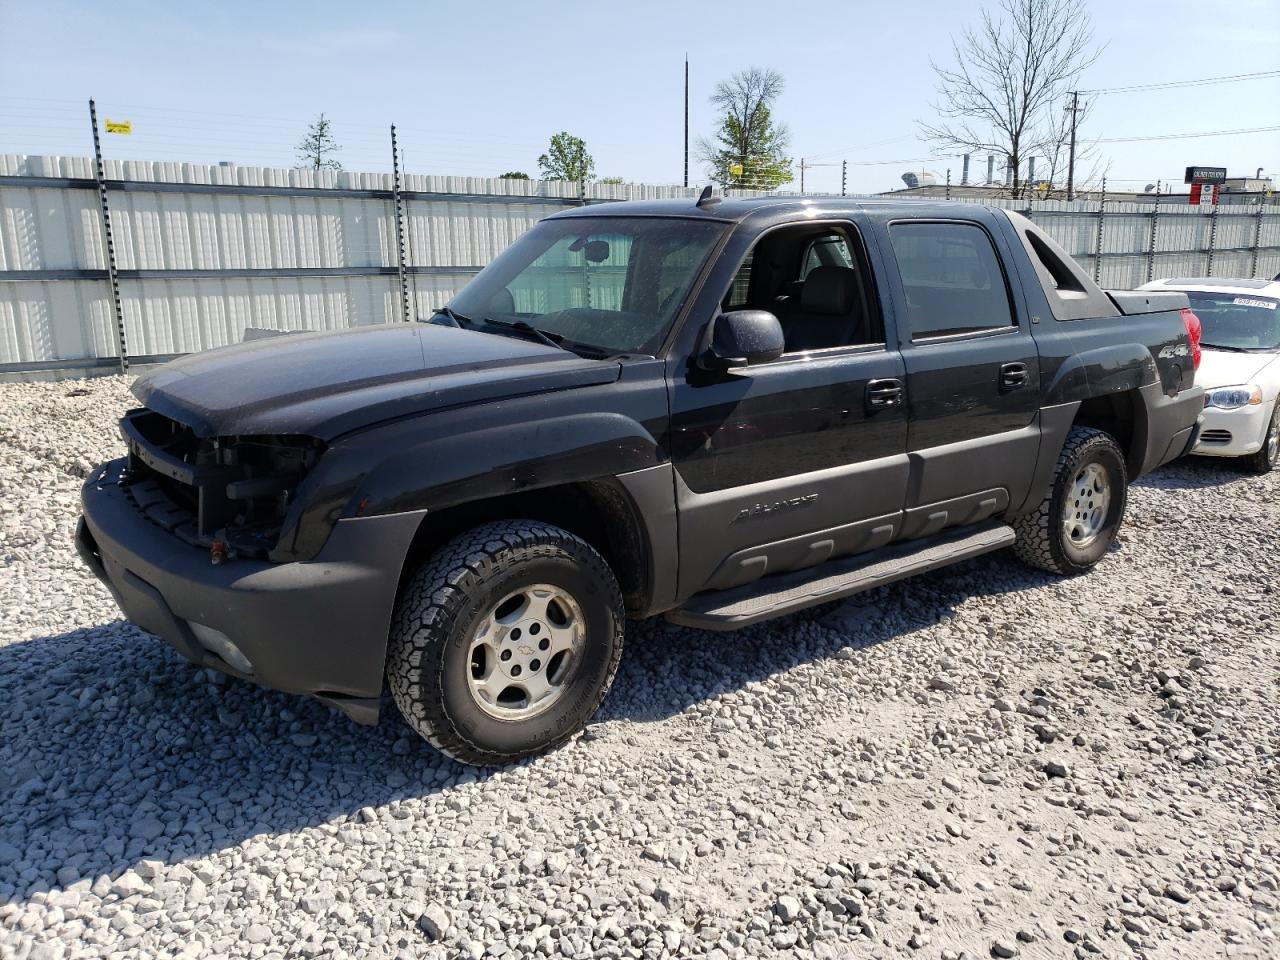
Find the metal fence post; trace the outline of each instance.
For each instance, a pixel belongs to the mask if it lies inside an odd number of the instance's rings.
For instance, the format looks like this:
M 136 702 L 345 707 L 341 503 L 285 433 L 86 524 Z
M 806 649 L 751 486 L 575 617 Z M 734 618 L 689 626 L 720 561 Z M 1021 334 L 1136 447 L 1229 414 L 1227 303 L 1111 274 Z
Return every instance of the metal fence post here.
M 1215 201 L 1212 205 L 1210 233 L 1208 251 L 1208 260 L 1206 276 L 1212 277 L 1213 273 L 1218 215 L 1218 205 Z
M 110 217 L 105 175 L 95 103 L 91 97 L 89 104 L 95 159 L 95 176 L 104 236 L 108 278 L 116 324 L 116 336 L 121 374 L 127 374 L 129 366 L 122 305 Z
M 399 158 L 396 135 L 396 128 L 393 123 L 390 127 L 391 144 L 393 157 L 393 197 L 397 254 L 397 268 L 402 320 L 407 322 L 413 319 L 410 310 L 408 288 L 406 282 L 404 229 Z
M 1250 278 L 1257 278 L 1260 256 L 1261 236 L 1263 221 L 1263 214 L 1265 205 L 1261 196 L 1259 200 L 1255 226 L 1255 236 L 1251 260 L 1251 265 Z
M 1095 282 L 1100 282 L 1101 267 L 1103 251 L 1104 224 L 1106 197 L 1106 178 L 1103 176 L 1101 189 L 1100 204 L 1097 219 L 1094 278 Z
M 1147 262 L 1146 281 L 1150 282 L 1154 277 L 1154 259 L 1156 251 L 1157 237 L 1157 228 L 1160 204 L 1160 194 L 1158 188 L 1155 197 L 1151 217 L 1150 231 Z

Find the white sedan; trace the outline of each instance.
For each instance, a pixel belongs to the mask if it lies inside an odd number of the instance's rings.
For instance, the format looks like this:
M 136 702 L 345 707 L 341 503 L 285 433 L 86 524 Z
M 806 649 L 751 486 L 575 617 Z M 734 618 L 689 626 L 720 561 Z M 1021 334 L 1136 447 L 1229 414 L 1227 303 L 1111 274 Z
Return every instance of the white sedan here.
M 1194 454 L 1237 458 L 1247 469 L 1263 474 L 1274 468 L 1280 455 L 1280 412 L 1276 398 L 1280 397 L 1280 351 L 1280 281 L 1213 278 L 1178 278 L 1150 282 L 1140 289 L 1186 292 L 1191 308 L 1201 321 L 1202 360 L 1195 381 L 1206 389 L 1204 421 Z

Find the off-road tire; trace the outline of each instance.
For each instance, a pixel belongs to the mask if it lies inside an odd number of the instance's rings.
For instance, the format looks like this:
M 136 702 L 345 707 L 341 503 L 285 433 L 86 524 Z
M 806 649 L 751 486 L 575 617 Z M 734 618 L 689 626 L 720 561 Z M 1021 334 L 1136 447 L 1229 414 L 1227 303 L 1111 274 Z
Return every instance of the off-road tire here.
M 1022 561 L 1034 567 L 1065 576 L 1072 576 L 1088 572 L 1108 551 L 1123 519 L 1127 498 L 1127 474 L 1123 454 L 1113 436 L 1095 428 L 1075 427 L 1069 431 L 1059 456 L 1048 492 L 1035 510 L 1015 519 L 1012 524 L 1017 534 L 1014 552 Z M 1096 540 L 1085 549 L 1079 549 L 1067 538 L 1062 521 L 1064 501 L 1078 472 L 1089 463 L 1099 463 L 1107 472 L 1111 488 L 1111 498 L 1104 525 Z
M 1269 443 L 1274 431 L 1280 430 L 1280 398 L 1273 406 L 1272 415 L 1268 422 L 1268 428 L 1264 436 L 1262 448 L 1253 454 L 1239 458 L 1239 462 L 1246 471 L 1256 474 L 1266 474 L 1272 471 L 1280 458 L 1280 451 L 1273 455 L 1269 450 Z
M 508 763 L 562 744 L 587 722 L 605 697 L 621 660 L 626 616 L 619 586 L 605 559 L 585 541 L 563 529 L 542 522 L 515 520 L 484 524 L 453 539 L 432 556 L 406 581 L 393 618 L 386 669 L 392 695 L 407 725 L 442 752 L 464 763 L 486 766 Z M 510 590 L 544 582 L 568 591 L 581 608 L 586 625 L 585 644 L 561 695 L 544 713 L 519 721 L 495 719 L 478 706 L 470 690 L 470 639 L 480 619 Z

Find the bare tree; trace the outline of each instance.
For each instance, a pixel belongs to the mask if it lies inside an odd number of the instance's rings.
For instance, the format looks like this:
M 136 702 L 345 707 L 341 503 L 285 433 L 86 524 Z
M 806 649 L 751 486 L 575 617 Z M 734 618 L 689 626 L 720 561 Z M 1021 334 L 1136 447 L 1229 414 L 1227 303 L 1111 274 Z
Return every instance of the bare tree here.
M 1060 143 L 1058 123 L 1066 95 L 1086 68 L 1095 62 L 1102 49 L 1096 46 L 1090 16 L 1073 0 L 1000 0 L 1000 10 L 982 9 L 978 26 L 966 29 L 952 42 L 954 63 L 950 66 L 932 64 L 938 83 L 937 121 L 919 124 L 922 134 L 940 147 L 994 153 L 1004 157 L 1012 170 L 1014 197 L 1022 194 L 1021 168 L 1026 159 Z
M 784 88 L 784 79 L 777 71 L 753 67 L 717 84 L 709 101 L 722 114 L 714 139 L 699 138 L 698 151 L 712 178 L 727 187 L 771 189 L 792 179 L 790 158 L 786 156 L 790 135 L 786 126 L 772 120 L 772 106 Z

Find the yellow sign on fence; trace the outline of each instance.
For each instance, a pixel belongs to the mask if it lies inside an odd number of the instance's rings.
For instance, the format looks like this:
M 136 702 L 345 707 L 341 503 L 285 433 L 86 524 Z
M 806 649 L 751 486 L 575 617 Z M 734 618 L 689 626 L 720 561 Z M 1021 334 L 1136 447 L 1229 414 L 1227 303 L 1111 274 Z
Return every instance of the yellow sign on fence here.
M 112 134 L 117 134 L 130 135 L 132 131 L 131 121 L 113 121 L 109 119 L 104 119 L 105 132 Z

